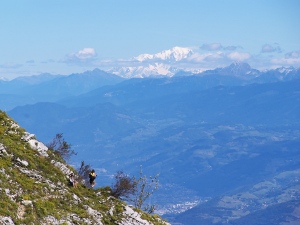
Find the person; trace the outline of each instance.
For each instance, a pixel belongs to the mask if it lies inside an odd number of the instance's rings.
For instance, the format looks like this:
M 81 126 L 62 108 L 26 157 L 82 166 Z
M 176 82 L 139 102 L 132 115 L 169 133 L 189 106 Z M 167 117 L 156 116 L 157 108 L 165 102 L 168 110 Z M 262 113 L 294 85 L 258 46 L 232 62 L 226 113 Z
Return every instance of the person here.
M 77 186 L 77 181 L 76 181 L 73 173 L 69 175 L 69 183 L 71 186 L 76 188 Z
M 95 180 L 97 176 L 94 169 L 90 171 L 92 172 L 89 173 L 89 179 L 91 187 L 94 187 L 96 183 L 95 184 Z

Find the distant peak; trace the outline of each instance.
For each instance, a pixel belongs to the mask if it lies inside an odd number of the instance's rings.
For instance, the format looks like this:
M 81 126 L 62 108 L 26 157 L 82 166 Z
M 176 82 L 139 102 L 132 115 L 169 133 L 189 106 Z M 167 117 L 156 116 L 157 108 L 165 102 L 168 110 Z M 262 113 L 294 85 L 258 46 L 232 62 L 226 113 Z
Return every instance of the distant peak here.
M 248 63 L 242 62 L 233 62 L 233 63 L 226 67 L 217 70 L 222 73 L 221 74 L 227 75 L 242 76 L 240 75 L 254 76 L 258 74 L 259 72 L 258 70 L 254 69 L 252 69 L 250 65 Z
M 287 67 L 282 67 L 275 69 L 281 73 L 288 73 L 294 70 L 295 70 L 295 68 L 291 66 Z
M 228 67 L 233 68 L 240 68 L 249 69 L 250 71 L 251 67 L 248 63 L 242 62 L 234 62 Z
M 180 47 L 177 46 L 170 49 L 154 54 L 142 54 L 134 58 L 136 60 L 142 62 L 142 61 L 151 60 L 166 60 L 179 61 L 188 57 L 192 54 L 193 54 L 193 52 L 192 50 L 188 48 Z

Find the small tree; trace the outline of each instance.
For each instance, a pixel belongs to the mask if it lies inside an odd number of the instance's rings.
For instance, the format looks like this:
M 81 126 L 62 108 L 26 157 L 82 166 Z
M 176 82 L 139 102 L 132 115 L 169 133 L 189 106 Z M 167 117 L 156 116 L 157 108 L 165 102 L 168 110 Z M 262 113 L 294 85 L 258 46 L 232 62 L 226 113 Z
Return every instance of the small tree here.
M 91 171 L 91 167 L 88 163 L 86 166 L 84 161 L 82 161 L 81 164 L 80 168 L 77 170 L 78 174 L 79 178 L 78 176 L 78 181 L 80 182 L 85 181 L 83 182 L 88 183 L 89 177 L 89 172 Z
M 55 151 L 53 152 L 57 154 L 60 156 L 66 161 L 67 161 L 72 157 L 70 156 L 75 155 L 77 154 L 75 151 L 71 149 L 71 144 L 68 144 L 63 137 L 63 134 L 61 133 L 57 134 L 56 135 L 53 139 L 47 146 L 49 149 Z
M 112 196 L 113 196 L 120 199 L 127 200 L 129 199 L 131 195 L 134 195 L 136 191 L 136 186 L 137 188 L 135 177 L 130 177 L 122 171 L 117 171 L 116 175 L 115 176 L 115 182 L 112 186 L 111 188 L 112 190 Z
M 149 213 L 153 213 L 155 209 L 155 205 L 147 204 L 146 201 L 157 189 L 159 185 L 158 177 L 159 175 L 147 177 L 143 174 L 142 167 L 141 165 L 140 171 L 140 175 L 138 179 L 135 177 L 130 177 L 122 172 L 124 171 L 118 171 L 115 177 L 115 183 L 111 187 L 112 191 L 112 195 L 117 198 L 128 201 L 133 203 L 136 208 L 141 209 Z
M 140 175 L 139 179 L 136 180 L 137 189 L 136 193 L 133 197 L 133 202 L 135 207 L 149 213 L 153 213 L 157 206 L 149 204 L 146 204 L 146 200 L 158 189 L 159 183 L 159 179 L 158 181 L 159 174 L 155 175 L 154 177 L 150 176 L 149 177 L 149 178 L 144 175 L 143 176 L 142 165 L 140 168 Z

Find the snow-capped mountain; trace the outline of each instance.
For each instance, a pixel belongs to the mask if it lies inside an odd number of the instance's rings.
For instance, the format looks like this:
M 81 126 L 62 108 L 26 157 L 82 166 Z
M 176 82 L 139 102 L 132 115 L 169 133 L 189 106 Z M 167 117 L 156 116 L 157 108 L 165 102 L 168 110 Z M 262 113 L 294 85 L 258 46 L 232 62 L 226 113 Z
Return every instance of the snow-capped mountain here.
M 264 81 L 286 81 L 290 80 L 299 79 L 300 77 L 300 68 L 295 68 L 291 66 L 289 67 L 282 67 L 261 72 L 260 76 L 257 78 Z
M 132 58 L 132 66 L 124 67 L 116 67 L 109 70 L 108 72 L 115 74 L 122 77 L 129 78 L 140 78 L 152 76 L 172 76 L 179 71 L 183 69 L 178 65 L 174 65 L 175 61 L 177 63 L 183 61 L 187 59 L 194 54 L 192 50 L 188 48 L 178 47 L 174 47 L 174 48 L 167 50 L 154 54 L 142 54 L 136 57 Z
M 142 54 L 129 60 L 132 63 L 128 66 L 121 66 L 112 68 L 106 72 L 125 78 L 131 78 L 160 77 L 164 76 L 171 77 L 175 75 L 178 76 L 183 76 L 179 74 L 186 74 L 190 75 L 195 74 L 208 75 L 210 74 L 227 75 L 249 80 L 256 78 L 258 80 L 263 81 L 290 80 L 299 77 L 300 69 L 296 69 L 292 67 L 285 67 L 264 71 L 260 71 L 251 67 L 249 64 L 241 61 L 237 61 L 232 63 L 228 66 L 212 69 L 205 69 L 205 64 L 200 64 L 196 63 L 195 58 L 199 57 L 203 57 L 189 48 L 179 47 L 175 47 L 169 50 L 165 50 L 155 54 Z M 231 60 L 227 62 L 230 63 Z
M 153 76 L 172 76 L 179 70 L 167 64 L 161 63 L 155 62 L 157 63 L 150 63 L 146 65 L 135 66 L 129 67 L 123 67 L 113 68 L 113 69 L 108 72 L 110 72 L 116 75 L 127 78 L 141 78 Z
M 126 65 L 123 63 L 106 71 L 124 78 L 141 78 L 155 76 L 161 77 L 162 76 L 172 77 L 179 72 L 186 72 L 186 74 L 212 74 L 229 75 L 246 79 L 251 79 L 259 76 L 268 71 L 261 71 L 251 68 L 251 66 L 242 59 L 236 58 L 234 63 L 231 55 L 225 52 L 205 53 L 194 51 L 190 48 L 182 47 L 177 47 L 179 46 L 153 54 L 141 54 L 126 61 Z M 291 67 L 284 67 L 273 70 L 269 70 L 276 74 L 276 79 L 278 78 L 283 80 L 289 77 L 293 78 L 295 71 L 298 73 L 296 68 Z M 214 68 L 210 62 L 214 62 L 216 60 L 220 61 L 220 68 Z
M 134 59 L 140 62 L 149 61 L 158 61 L 162 60 L 167 61 L 176 61 L 176 62 L 187 58 L 193 54 L 193 52 L 192 50 L 188 48 L 178 47 L 174 47 L 174 48 L 167 50 L 165 50 L 156 54 L 142 54 L 136 57 L 134 57 Z
M 289 67 L 282 67 L 275 69 L 277 71 L 283 74 L 287 74 L 295 70 L 295 68 L 291 66 Z
M 235 62 L 226 67 L 221 68 L 217 68 L 213 70 L 208 70 L 203 72 L 202 74 L 204 75 L 209 74 L 213 74 L 226 75 L 239 77 L 248 78 L 253 78 L 259 75 L 260 73 L 260 71 L 252 68 L 251 67 L 248 63 L 240 62 Z

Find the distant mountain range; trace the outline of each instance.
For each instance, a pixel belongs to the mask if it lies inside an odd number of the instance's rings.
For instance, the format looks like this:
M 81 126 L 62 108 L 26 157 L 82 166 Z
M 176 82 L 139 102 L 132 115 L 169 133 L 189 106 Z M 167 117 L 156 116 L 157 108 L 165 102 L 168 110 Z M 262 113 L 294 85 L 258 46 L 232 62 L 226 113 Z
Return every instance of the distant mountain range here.
M 58 75 L 44 74 L 33 76 L 19 77 L 10 81 L 0 80 L 0 108 L 3 110 L 9 110 L 20 105 L 33 104 L 39 102 L 53 102 L 67 98 L 83 94 L 101 87 L 118 84 L 135 76 L 153 78 L 163 78 L 168 79 L 173 77 L 178 79 L 169 79 L 173 82 L 181 82 L 179 77 L 187 77 L 184 82 L 195 82 L 192 80 L 198 80 L 199 84 L 202 88 L 207 88 L 222 85 L 244 85 L 254 83 L 263 83 L 292 80 L 300 78 L 300 69 L 291 68 L 281 68 L 265 71 L 261 71 L 251 68 L 249 64 L 243 63 L 233 63 L 227 67 L 209 70 L 199 73 L 193 73 L 190 71 L 182 71 L 165 64 L 159 64 L 158 59 L 171 60 L 182 60 L 188 57 L 192 52 L 188 50 L 179 48 L 175 48 L 171 51 L 166 51 L 160 54 L 152 55 L 142 55 L 136 58 L 142 61 L 152 60 L 157 61 L 154 66 L 151 63 L 150 67 L 146 66 L 142 66 L 134 68 L 121 68 L 122 72 L 118 72 L 110 73 L 97 69 L 79 74 L 73 74 L 66 76 Z M 164 80 L 154 82 L 170 82 Z M 191 88 L 189 85 L 185 88 Z
M 0 82 L 0 99 L 1 109 L 9 108 L 8 114 L 30 133 L 34 133 L 40 141 L 47 143 L 58 133 L 62 133 L 78 153 L 74 160 L 74 164 L 79 164 L 83 160 L 97 169 L 100 185 L 110 185 L 112 174 L 121 169 L 130 174 L 135 174 L 142 164 L 144 173 L 148 175 L 160 174 L 160 189 L 151 200 L 159 205 L 157 212 L 175 224 L 193 225 L 198 224 L 244 224 L 247 218 L 254 224 L 268 224 L 265 218 L 272 219 L 272 209 L 277 211 L 275 224 L 279 224 L 283 221 L 297 221 L 299 201 L 300 135 L 300 70 L 292 68 L 281 68 L 265 71 L 258 71 L 243 63 L 234 63 L 226 67 L 202 72 L 196 74 L 186 71 L 180 71 L 172 76 L 156 76 L 126 79 L 119 76 L 96 69 L 85 73 L 66 76 L 52 76 L 47 74 Z
M 132 64 L 129 66 L 121 66 L 113 68 L 106 72 L 108 72 L 126 78 L 140 78 L 156 76 L 166 76 L 170 77 L 175 75 L 179 73 L 184 74 L 194 74 L 207 73 L 206 69 L 200 68 L 197 65 L 197 59 L 200 55 L 189 48 L 175 47 L 174 48 L 167 50 L 154 54 L 142 54 L 127 61 Z M 250 68 L 248 64 L 241 62 L 237 62 L 226 68 L 221 68 L 213 69 L 209 72 L 221 72 L 226 74 L 247 75 L 259 75 L 260 71 L 255 70 Z M 290 70 L 294 70 L 294 68 L 280 68 L 286 71 Z M 279 69 L 280 73 L 284 72 Z
M 187 49 L 176 48 L 154 55 L 141 55 L 135 58 L 137 67 L 121 68 L 108 72 L 97 69 L 67 76 L 46 74 L 26 77 L 20 77 L 10 81 L 0 79 L 0 109 L 5 111 L 23 127 L 46 144 L 58 133 L 63 133 L 65 138 L 73 145 L 78 154 L 74 160 L 74 164 L 79 164 L 83 160 L 95 167 L 99 175 L 100 185 L 108 185 L 112 182 L 110 176 L 120 169 L 133 175 L 142 164 L 146 175 L 160 174 L 161 185 L 157 195 L 151 199 L 159 205 L 158 212 L 174 224 L 192 225 L 197 224 L 244 224 L 247 218 L 257 224 L 269 224 L 259 222 L 272 217 L 272 209 L 279 211 L 275 224 L 280 224 L 283 219 L 292 222 L 298 209 L 300 196 L 299 187 L 300 103 L 300 69 L 284 67 L 265 71 L 260 71 L 245 63 L 233 63 L 226 67 L 203 71 L 186 71 L 175 68 L 172 62 L 183 62 L 191 57 L 193 52 Z
M 125 79 L 112 74 L 110 74 L 98 69 L 93 70 L 79 74 L 72 74 L 67 76 L 44 74 L 33 76 L 19 77 L 10 81 L 0 81 L 0 108 L 3 110 L 8 110 L 20 105 L 33 104 L 39 102 L 52 102 L 61 99 L 82 94 L 103 86 L 117 84 Z

